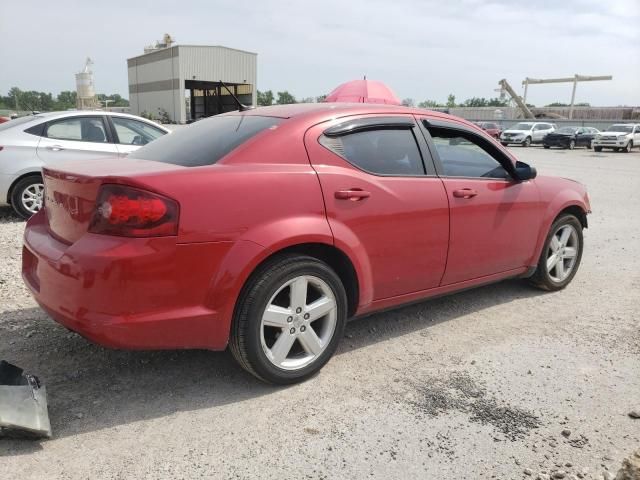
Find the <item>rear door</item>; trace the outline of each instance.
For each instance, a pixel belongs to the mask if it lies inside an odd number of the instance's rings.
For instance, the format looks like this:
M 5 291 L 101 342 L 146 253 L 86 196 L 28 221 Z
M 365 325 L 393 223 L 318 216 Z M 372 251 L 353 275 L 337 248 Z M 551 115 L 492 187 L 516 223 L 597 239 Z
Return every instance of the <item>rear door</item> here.
M 106 118 L 112 128 L 113 138 L 120 156 L 125 156 L 141 147 L 166 134 L 166 132 L 146 122 L 127 117 L 113 116 L 107 116 Z
M 337 243 L 342 241 L 350 248 L 364 253 L 369 260 L 374 289 L 373 301 L 428 289 L 439 285 L 445 266 L 448 245 L 449 213 L 447 198 L 442 181 L 437 177 L 423 137 L 411 115 L 358 117 L 316 126 L 306 132 L 305 141 L 310 160 L 319 177 L 325 200 L 327 217 Z
M 516 182 L 507 172 L 506 167 L 512 170 L 513 166 L 510 159 L 492 142 L 461 124 L 450 122 L 423 119 L 424 131 L 432 151 L 436 167 L 444 183 L 450 206 L 450 243 L 447 265 L 442 286 L 521 268 L 527 265 L 533 255 L 539 231 L 542 212 L 538 191 L 534 181 Z
M 47 122 L 37 149 L 37 155 L 47 166 L 61 161 L 80 160 L 92 160 L 100 158 L 117 156 L 118 152 L 116 146 L 112 141 L 110 133 L 102 115 L 89 115 L 85 116 L 72 116 Z

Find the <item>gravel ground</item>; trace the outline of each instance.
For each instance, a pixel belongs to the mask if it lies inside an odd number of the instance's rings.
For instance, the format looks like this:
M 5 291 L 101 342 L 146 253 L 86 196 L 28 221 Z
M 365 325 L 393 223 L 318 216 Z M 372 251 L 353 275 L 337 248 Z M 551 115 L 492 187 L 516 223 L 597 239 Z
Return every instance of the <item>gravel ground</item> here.
M 593 207 L 582 266 L 572 284 L 563 292 L 545 293 L 531 289 L 523 281 L 509 281 L 350 322 L 338 353 L 318 376 L 301 385 L 284 388 L 265 386 L 243 372 L 227 354 L 201 351 L 159 352 L 126 352 L 103 349 L 58 326 L 38 309 L 21 283 L 19 270 L 23 224 L 6 209 L 0 209 L 0 356 L 39 376 L 47 385 L 54 439 L 41 442 L 0 439 L 0 479 L 56 478 L 392 478 L 507 479 L 534 478 L 603 478 L 618 471 L 624 459 L 640 446 L 640 420 L 629 417 L 631 410 L 640 411 L 640 216 L 640 152 L 620 154 L 586 151 L 547 151 L 535 148 L 513 150 L 543 174 L 566 175 L 588 185 Z

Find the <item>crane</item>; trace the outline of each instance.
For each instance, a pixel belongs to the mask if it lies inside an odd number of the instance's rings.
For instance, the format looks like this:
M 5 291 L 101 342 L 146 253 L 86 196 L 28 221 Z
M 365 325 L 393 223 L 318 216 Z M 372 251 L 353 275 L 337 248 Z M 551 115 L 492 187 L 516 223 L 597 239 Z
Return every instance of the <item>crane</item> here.
M 523 100 L 516 93 L 506 79 L 499 80 L 499 85 L 509 94 L 523 113 L 526 119 L 534 119 L 535 117 L 534 115 Z

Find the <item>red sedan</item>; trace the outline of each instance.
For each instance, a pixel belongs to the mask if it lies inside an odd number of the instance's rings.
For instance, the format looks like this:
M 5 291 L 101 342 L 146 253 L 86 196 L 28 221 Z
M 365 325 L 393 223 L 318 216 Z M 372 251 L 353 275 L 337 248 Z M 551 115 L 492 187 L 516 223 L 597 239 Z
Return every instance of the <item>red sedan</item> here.
M 125 159 L 65 164 L 44 170 L 45 207 L 28 221 L 24 237 L 23 277 L 38 303 L 59 323 L 101 345 L 130 349 L 202 348 L 221 351 L 228 346 L 243 367 L 261 379 L 275 383 L 295 383 L 317 372 L 335 352 L 348 318 L 508 278 L 529 278 L 532 284 L 550 291 L 564 288 L 575 275 L 581 259 L 589 202 L 585 187 L 571 180 L 536 176 L 535 169 L 519 161 L 475 125 L 450 115 L 398 106 L 355 104 L 315 104 L 270 107 L 207 118 L 148 144 Z

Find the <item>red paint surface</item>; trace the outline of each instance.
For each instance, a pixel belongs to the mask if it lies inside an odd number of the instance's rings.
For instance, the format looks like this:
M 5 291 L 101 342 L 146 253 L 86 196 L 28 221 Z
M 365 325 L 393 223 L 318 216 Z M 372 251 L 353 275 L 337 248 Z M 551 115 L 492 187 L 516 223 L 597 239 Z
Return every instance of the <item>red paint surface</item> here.
M 263 132 L 212 166 L 189 168 L 142 160 L 72 163 L 44 172 L 46 188 L 45 209 L 29 220 L 24 235 L 23 277 L 39 304 L 58 322 L 100 344 L 121 348 L 226 348 L 235 303 L 246 280 L 260 263 L 283 248 L 311 243 L 338 248 L 351 261 L 358 279 L 358 315 L 524 273 L 537 259 L 551 222 L 564 208 L 575 205 L 586 211 L 590 209 L 584 186 L 565 179 L 540 177 L 527 182 L 429 177 L 381 177 L 362 172 L 316 142 L 321 132 L 345 116 L 374 114 L 426 116 L 423 110 L 381 105 L 322 104 L 276 107 L 251 111 L 247 115 L 269 114 L 287 118 L 276 129 Z M 172 199 L 179 204 L 178 235 L 135 239 L 87 232 L 96 207 L 97 194 L 102 184 L 128 185 Z M 364 191 L 370 194 L 346 199 L 342 191 Z M 474 189 L 476 196 L 454 196 L 453 191 Z M 426 117 L 455 120 L 435 111 Z

